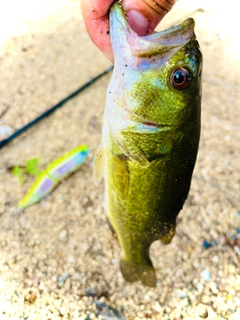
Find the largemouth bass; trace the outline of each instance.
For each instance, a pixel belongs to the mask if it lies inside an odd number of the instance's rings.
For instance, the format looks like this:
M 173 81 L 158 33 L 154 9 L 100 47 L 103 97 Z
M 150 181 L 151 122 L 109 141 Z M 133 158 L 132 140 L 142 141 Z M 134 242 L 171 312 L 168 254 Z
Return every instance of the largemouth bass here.
M 114 56 L 114 71 L 108 88 L 103 128 L 102 142 L 96 154 L 94 164 L 94 180 L 97 185 L 103 176 L 105 180 L 105 208 L 111 229 L 116 232 L 122 251 L 120 263 L 121 272 L 126 280 L 132 282 L 140 280 L 144 285 L 152 287 L 156 286 L 156 275 L 149 254 L 149 250 L 152 243 L 157 240 L 161 240 L 165 244 L 169 243 L 174 236 L 177 216 L 187 198 L 197 154 L 200 134 L 201 69 L 202 65 L 202 57 L 194 32 L 194 21 L 191 17 L 178 26 L 149 36 L 140 37 L 131 29 L 119 4 L 114 4 L 111 9 L 110 16 L 110 33 Z

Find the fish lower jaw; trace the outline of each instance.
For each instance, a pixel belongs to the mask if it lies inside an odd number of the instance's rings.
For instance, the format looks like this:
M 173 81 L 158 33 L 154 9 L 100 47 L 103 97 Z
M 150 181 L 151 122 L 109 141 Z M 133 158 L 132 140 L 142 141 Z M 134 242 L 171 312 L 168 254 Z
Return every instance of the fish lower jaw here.
M 136 126 L 141 126 L 147 129 L 147 128 L 151 130 L 152 129 L 156 129 L 169 128 L 173 126 L 173 125 L 163 123 L 159 123 L 149 120 L 142 118 L 137 115 L 133 113 L 131 116 L 131 120 L 135 125 Z

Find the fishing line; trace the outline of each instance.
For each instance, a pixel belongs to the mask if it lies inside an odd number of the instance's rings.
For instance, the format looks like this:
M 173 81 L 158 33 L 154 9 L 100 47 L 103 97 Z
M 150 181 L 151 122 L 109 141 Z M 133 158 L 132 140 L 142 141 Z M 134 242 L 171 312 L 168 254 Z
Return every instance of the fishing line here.
M 103 76 L 113 70 L 113 66 L 112 66 L 107 69 L 89 81 L 72 93 L 50 108 L 21 128 L 16 130 L 15 132 L 5 139 L 0 141 L 0 148 L 4 147 L 6 145 L 11 141 L 36 124 L 51 114 L 56 110 L 58 109 L 71 99 L 73 98 L 84 90 L 90 86 Z

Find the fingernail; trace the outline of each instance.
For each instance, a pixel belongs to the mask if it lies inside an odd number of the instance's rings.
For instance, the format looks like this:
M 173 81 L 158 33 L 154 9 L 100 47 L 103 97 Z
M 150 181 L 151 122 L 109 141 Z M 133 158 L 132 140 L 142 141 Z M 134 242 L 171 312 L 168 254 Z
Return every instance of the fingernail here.
M 128 17 L 128 22 L 131 28 L 140 36 L 145 36 L 148 32 L 149 26 L 149 22 L 145 16 L 138 11 L 133 9 L 131 9 L 127 11 L 126 14 Z

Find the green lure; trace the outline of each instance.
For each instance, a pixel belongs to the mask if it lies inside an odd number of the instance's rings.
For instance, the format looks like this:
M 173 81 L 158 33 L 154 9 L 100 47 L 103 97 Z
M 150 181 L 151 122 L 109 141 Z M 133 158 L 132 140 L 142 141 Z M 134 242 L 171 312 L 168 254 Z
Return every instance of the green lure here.
M 29 191 L 22 199 L 19 203 L 20 211 L 38 202 L 52 192 L 60 182 L 74 172 L 81 166 L 88 154 L 88 146 L 82 145 L 68 152 L 59 158 L 49 164 L 45 171 L 40 174 L 32 186 Z
M 140 280 L 144 285 L 152 287 L 156 286 L 156 275 L 149 254 L 150 245 L 158 239 L 164 244 L 170 243 L 175 233 L 176 218 L 184 203 L 188 194 L 198 149 L 200 134 L 201 69 L 202 65 L 202 57 L 194 32 L 194 20 L 190 18 L 174 28 L 145 37 L 139 37 L 129 26 L 119 4 L 114 4 L 111 9 L 110 18 L 110 32 L 115 64 L 113 74 L 108 89 L 104 120 L 102 142 L 96 154 L 94 168 L 94 180 L 97 185 L 103 176 L 105 180 L 105 208 L 110 225 L 117 235 L 122 251 L 120 262 L 121 272 L 126 280 L 132 282 Z

